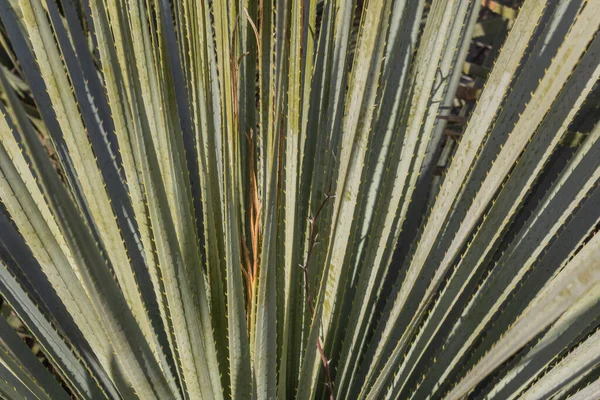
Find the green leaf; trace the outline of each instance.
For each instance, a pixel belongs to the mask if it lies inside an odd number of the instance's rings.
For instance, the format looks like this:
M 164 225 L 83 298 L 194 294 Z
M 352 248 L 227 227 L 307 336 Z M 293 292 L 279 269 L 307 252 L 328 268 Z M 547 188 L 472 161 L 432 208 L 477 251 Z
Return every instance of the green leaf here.
M 56 380 L 37 358 L 30 349 L 22 340 L 4 318 L 0 318 L 0 360 L 4 366 L 17 376 L 24 385 L 34 393 L 37 398 L 44 399 L 69 399 L 66 393 L 60 386 Z
M 538 295 L 500 341 L 492 349 L 475 367 L 448 395 L 448 399 L 458 399 L 465 395 L 475 384 L 479 380 L 512 354 L 558 318 L 587 293 L 596 293 L 600 288 L 600 236 L 594 235 L 591 239 L 569 263 Z M 598 360 L 598 354 L 590 349 L 598 349 L 596 342 L 598 333 L 589 338 L 565 359 L 562 365 L 544 379 L 552 387 L 552 381 L 560 379 L 561 374 L 577 374 L 576 370 L 568 367 L 573 358 L 582 357 L 590 361 L 579 363 L 579 368 L 586 368 L 589 364 L 594 365 Z M 545 385 L 542 380 L 538 387 L 542 391 Z
M 4 299 L 9 302 L 16 314 L 20 317 L 42 347 L 45 355 L 51 359 L 54 365 L 60 370 L 62 375 L 82 398 L 90 399 L 95 398 L 107 398 L 106 394 L 104 394 L 80 360 L 80 355 L 74 352 L 63 339 L 47 318 L 43 315 L 2 262 L 0 268 L 0 291 Z

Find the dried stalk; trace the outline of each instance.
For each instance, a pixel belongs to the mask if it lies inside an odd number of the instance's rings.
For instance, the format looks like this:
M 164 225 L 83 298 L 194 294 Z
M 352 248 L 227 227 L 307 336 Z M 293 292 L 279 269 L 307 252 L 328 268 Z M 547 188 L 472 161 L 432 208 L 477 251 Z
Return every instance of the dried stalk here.
M 325 198 L 314 216 L 308 220 L 310 227 L 309 245 L 306 258 L 304 264 L 300 266 L 304 273 L 306 299 L 310 309 L 312 318 L 314 316 L 314 306 L 309 284 L 308 269 L 310 260 L 313 250 L 317 243 L 318 234 L 316 231 L 316 222 L 321 212 L 328 201 L 334 197 L 328 190 Z M 329 399 L 334 400 L 333 382 L 331 377 L 330 364 L 330 360 L 327 359 L 319 336 L 317 336 L 316 343 L 325 372 L 327 380 L 326 384 L 329 390 Z

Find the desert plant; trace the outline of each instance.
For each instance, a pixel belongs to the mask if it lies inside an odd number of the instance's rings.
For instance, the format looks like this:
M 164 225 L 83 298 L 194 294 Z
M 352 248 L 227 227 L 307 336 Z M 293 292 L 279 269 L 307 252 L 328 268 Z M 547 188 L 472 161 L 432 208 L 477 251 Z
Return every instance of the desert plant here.
M 0 0 L 0 114 L 0 293 L 4 302 L 0 327 L 0 394 L 5 398 L 284 399 L 566 398 L 589 399 L 599 396 L 600 352 L 600 132 L 597 83 L 600 73 L 600 0 L 525 0 L 519 10 L 485 0 Z M 476 36 L 494 64 L 463 63 L 471 50 Z M 465 103 L 464 97 L 478 98 L 475 105 Z

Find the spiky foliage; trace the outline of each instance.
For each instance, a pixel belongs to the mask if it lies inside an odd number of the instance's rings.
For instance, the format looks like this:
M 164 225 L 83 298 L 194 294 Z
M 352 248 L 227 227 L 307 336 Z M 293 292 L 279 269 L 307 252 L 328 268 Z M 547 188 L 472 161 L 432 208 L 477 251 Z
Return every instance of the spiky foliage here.
M 597 395 L 600 355 L 600 128 L 595 87 L 600 74 L 600 0 L 525 0 L 519 11 L 502 2 L 471 0 L 0 0 L 1 39 L 0 198 L 0 292 L 4 300 L 0 322 L 0 394 L 6 398 L 315 399 L 536 398 L 591 398 Z M 473 36 L 489 55 L 483 64 L 474 57 L 463 66 Z

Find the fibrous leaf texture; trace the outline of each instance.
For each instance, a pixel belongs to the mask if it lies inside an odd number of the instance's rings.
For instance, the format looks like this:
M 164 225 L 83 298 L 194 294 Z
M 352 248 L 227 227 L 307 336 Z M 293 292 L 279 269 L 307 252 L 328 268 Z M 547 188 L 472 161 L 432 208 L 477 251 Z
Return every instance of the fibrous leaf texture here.
M 600 397 L 600 108 L 600 0 L 204 0 L 0 0 L 0 397 L 12 399 L 465 399 L 591 399 Z

